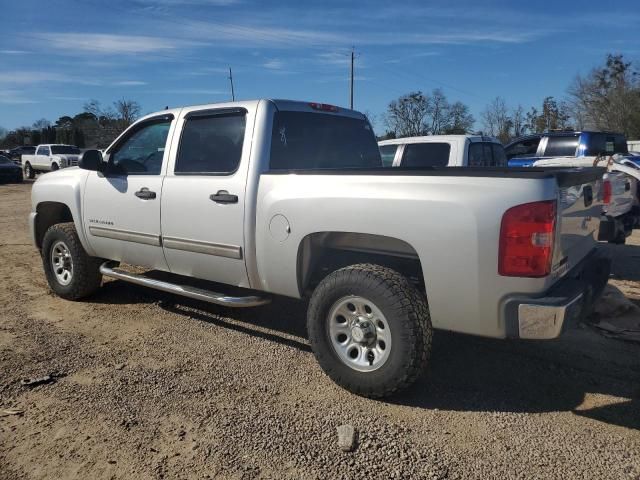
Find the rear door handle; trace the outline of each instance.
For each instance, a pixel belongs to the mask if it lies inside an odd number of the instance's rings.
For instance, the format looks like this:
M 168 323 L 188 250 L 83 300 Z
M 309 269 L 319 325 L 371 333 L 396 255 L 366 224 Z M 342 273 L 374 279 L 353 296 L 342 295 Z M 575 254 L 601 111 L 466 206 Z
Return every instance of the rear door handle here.
M 210 197 L 211 200 L 217 203 L 230 204 L 234 203 L 238 203 L 238 195 L 229 194 L 229 192 L 225 190 L 220 190 L 215 194 L 211 194 Z
M 627 191 L 631 190 L 631 185 L 628 181 L 626 184 L 625 182 L 625 191 Z
M 135 196 L 139 198 L 147 200 L 150 199 L 155 199 L 156 197 L 156 192 L 151 191 L 146 187 L 142 187 L 139 191 L 135 192 Z

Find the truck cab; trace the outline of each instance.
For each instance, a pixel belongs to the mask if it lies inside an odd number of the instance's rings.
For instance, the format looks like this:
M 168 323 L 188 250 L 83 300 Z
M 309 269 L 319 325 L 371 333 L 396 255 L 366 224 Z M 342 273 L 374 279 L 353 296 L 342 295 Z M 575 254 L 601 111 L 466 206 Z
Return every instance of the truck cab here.
M 463 166 L 482 167 L 506 167 L 506 157 L 502 144 L 494 137 L 470 135 L 433 135 L 431 136 L 408 137 L 397 139 L 386 140 L 378 142 L 382 160 L 384 167 L 459 167 Z
M 509 166 L 516 167 L 530 167 L 538 160 L 557 157 L 594 157 L 604 155 L 610 156 L 617 154 L 625 156 L 629 155 L 626 139 L 623 134 L 611 132 L 579 131 L 552 131 L 541 134 L 528 135 L 517 139 L 504 146 Z

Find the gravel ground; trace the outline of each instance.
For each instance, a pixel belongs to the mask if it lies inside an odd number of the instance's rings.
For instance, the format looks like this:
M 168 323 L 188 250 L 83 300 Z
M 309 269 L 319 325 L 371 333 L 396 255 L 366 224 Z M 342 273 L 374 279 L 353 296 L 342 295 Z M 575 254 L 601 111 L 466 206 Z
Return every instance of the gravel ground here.
M 607 338 L 584 326 L 556 341 L 535 343 L 497 341 L 436 332 L 431 365 L 416 386 L 396 398 L 381 402 L 359 398 L 335 386 L 319 369 L 308 347 L 304 329 L 305 304 L 285 299 L 259 309 L 238 311 L 192 302 L 116 281 L 106 282 L 100 292 L 84 303 L 67 302 L 49 294 L 37 253 L 30 244 L 26 222 L 31 184 L 0 186 L 0 416 L 0 479 L 87 478 L 355 479 L 394 478 L 559 478 L 640 479 L 640 345 Z M 640 300 L 640 234 L 627 245 L 610 248 L 616 259 L 613 283 L 633 299 Z M 344 452 L 338 447 L 336 426 L 352 424 L 358 433 L 355 451 Z M 32 387 L 21 386 L 21 379 L 52 374 L 55 382 Z M 22 410 L 23 415 L 5 415 L 10 407 Z

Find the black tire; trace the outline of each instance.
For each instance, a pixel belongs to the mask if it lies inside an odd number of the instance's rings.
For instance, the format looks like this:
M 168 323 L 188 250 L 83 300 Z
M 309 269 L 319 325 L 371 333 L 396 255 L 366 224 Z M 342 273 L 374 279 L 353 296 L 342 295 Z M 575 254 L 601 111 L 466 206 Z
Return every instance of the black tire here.
M 320 366 L 334 382 L 356 394 L 372 398 L 380 398 L 394 394 L 414 383 L 426 369 L 431 349 L 432 337 L 432 328 L 426 296 L 420 293 L 404 276 L 389 268 L 370 264 L 359 264 L 343 268 L 328 275 L 317 287 L 313 293 L 308 309 L 307 326 L 311 347 Z M 393 339 L 387 359 L 377 370 L 364 372 L 354 369 L 342 360 L 334 347 L 329 334 L 329 315 L 333 305 L 349 296 L 363 297 L 371 302 L 383 313 Z
M 25 165 L 24 170 L 24 176 L 29 179 L 34 179 L 35 177 L 35 172 L 29 162 L 28 161 Z
M 51 290 L 60 297 L 70 300 L 77 300 L 85 297 L 93 293 L 100 287 L 102 276 L 99 271 L 102 260 L 88 255 L 82 246 L 73 223 L 62 223 L 51 226 L 46 232 L 43 239 L 41 252 L 45 274 Z M 54 271 L 52 260 L 52 249 L 61 242 L 67 248 L 71 258 L 72 272 L 69 284 L 62 284 Z
M 52 163 L 51 167 L 51 171 L 57 171 L 59 168 L 58 164 L 56 163 Z

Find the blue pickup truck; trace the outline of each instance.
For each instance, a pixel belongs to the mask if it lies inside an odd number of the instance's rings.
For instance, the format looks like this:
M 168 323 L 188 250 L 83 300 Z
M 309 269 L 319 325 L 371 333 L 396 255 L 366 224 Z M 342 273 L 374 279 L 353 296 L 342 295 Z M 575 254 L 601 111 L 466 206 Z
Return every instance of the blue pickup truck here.
M 505 146 L 509 167 L 531 167 L 535 161 L 547 158 L 560 157 L 581 157 L 620 154 L 635 162 L 640 161 L 639 157 L 629 156 L 625 135 L 619 133 L 586 131 L 554 131 L 541 134 L 534 134 L 518 138 Z

